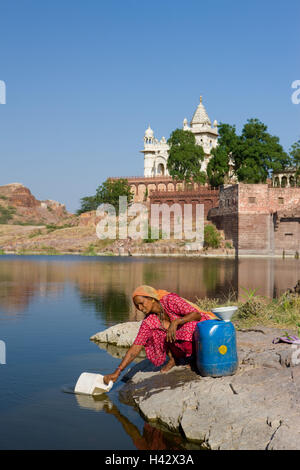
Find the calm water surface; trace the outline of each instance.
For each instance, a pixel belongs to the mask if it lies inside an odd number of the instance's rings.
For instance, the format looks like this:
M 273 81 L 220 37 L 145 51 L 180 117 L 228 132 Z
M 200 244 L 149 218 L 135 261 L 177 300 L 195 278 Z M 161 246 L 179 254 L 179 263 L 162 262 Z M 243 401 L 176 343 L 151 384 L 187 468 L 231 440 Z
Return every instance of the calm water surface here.
M 105 373 L 112 372 L 121 361 L 89 340 L 91 335 L 112 325 L 124 321 L 140 319 L 132 306 L 130 294 L 138 284 L 148 284 L 174 292 L 191 300 L 204 296 L 221 297 L 231 292 L 242 293 L 241 288 L 258 288 L 261 294 L 272 297 L 295 285 L 300 275 L 300 261 L 292 259 L 243 259 L 239 261 L 228 259 L 137 258 L 57 256 L 0 256 L 0 339 L 6 343 L 6 365 L 0 365 L 0 449 L 7 449 L 165 449 L 198 448 L 181 439 L 144 422 L 135 409 L 119 402 L 118 391 L 123 382 L 117 383 L 112 391 L 97 400 L 62 392 L 71 390 L 81 372 L 85 371 Z

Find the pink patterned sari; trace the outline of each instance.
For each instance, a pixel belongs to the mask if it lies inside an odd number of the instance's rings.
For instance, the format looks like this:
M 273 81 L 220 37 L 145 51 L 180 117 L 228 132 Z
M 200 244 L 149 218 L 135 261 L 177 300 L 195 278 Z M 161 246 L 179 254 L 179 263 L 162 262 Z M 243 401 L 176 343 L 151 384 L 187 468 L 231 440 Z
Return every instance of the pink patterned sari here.
M 144 345 L 147 357 L 154 365 L 159 366 L 165 362 L 167 349 L 170 348 L 173 354 L 177 357 L 183 357 L 187 358 L 191 356 L 192 350 L 193 335 L 198 321 L 191 321 L 179 326 L 176 332 L 176 338 L 175 343 L 167 343 L 166 338 L 167 331 L 162 325 L 159 318 L 156 314 L 150 314 L 146 316 L 141 325 L 137 336 L 133 344 L 140 345 Z M 188 314 L 194 312 L 201 313 L 201 321 L 209 320 L 216 317 L 210 312 L 205 312 L 200 310 L 198 306 L 182 298 L 174 293 L 169 293 L 165 291 L 157 291 L 149 286 L 141 286 L 141 287 L 135 290 L 133 296 L 140 295 L 151 297 L 159 300 L 165 312 L 168 316 L 171 322 Z M 155 291 L 151 296 L 150 288 Z M 150 290 L 145 290 L 146 287 Z

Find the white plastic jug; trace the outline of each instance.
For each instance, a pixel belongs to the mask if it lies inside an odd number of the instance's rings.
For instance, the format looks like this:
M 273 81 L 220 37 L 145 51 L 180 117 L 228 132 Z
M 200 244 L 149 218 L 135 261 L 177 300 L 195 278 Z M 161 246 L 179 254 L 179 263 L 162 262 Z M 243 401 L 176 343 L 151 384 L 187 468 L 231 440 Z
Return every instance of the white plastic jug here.
M 91 373 L 83 372 L 80 376 L 75 386 L 74 392 L 87 395 L 99 395 L 106 392 L 110 391 L 113 385 L 111 380 L 107 386 L 103 380 L 104 376 L 100 374 Z

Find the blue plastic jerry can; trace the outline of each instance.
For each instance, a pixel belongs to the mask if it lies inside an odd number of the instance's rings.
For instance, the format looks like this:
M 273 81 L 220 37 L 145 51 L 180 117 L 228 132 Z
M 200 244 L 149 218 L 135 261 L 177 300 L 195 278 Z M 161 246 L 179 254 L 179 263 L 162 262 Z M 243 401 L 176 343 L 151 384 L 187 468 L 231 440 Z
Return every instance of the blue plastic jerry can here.
M 232 375 L 236 372 L 238 365 L 238 360 L 236 342 L 236 335 L 234 326 L 231 321 L 215 320 L 206 320 L 197 324 L 194 336 L 196 351 L 197 367 L 200 375 L 216 377 Z

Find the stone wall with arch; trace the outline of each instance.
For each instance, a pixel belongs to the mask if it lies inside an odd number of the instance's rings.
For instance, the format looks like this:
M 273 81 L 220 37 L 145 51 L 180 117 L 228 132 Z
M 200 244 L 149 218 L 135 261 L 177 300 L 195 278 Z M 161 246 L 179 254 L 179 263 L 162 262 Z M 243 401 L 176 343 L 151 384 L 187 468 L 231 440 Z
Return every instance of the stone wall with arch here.
M 299 187 L 300 183 L 300 179 L 296 174 L 296 169 L 287 169 L 280 172 L 277 172 L 273 174 L 272 179 L 272 186 L 275 188 L 286 188 Z
M 207 218 L 208 212 L 213 207 L 217 207 L 219 203 L 219 191 L 220 190 L 203 186 L 197 191 L 166 191 L 165 193 L 160 191 L 154 192 L 150 194 L 150 204 L 161 204 L 165 203 L 170 206 L 174 204 L 179 204 L 183 210 L 185 204 L 191 204 L 193 214 L 196 215 L 196 204 L 204 204 L 204 217 Z
M 153 201 L 153 198 L 166 202 L 165 197 L 169 200 L 175 201 L 181 204 L 190 203 L 192 199 L 199 200 L 205 205 L 205 213 L 212 207 L 216 207 L 218 204 L 218 198 L 219 190 L 198 184 L 193 182 L 190 186 L 183 182 L 177 182 L 168 176 L 163 177 L 127 177 L 128 182 L 132 190 L 134 197 L 133 202 L 149 202 Z M 114 180 L 120 179 L 115 177 L 108 178 Z

